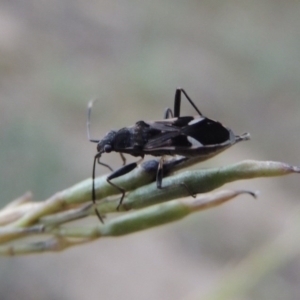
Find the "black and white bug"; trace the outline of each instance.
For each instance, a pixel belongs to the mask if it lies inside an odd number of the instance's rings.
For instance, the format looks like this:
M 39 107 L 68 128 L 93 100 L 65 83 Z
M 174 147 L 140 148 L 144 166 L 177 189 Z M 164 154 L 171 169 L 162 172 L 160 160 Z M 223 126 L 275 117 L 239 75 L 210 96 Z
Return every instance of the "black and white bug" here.
M 97 143 L 97 153 L 94 158 L 92 177 L 92 199 L 94 204 L 96 204 L 95 182 L 95 174 L 96 162 L 110 169 L 112 172 L 106 179 L 108 183 L 117 189 L 122 193 L 118 207 L 119 209 L 125 195 L 125 190 L 111 181 L 113 179 L 128 173 L 138 166 L 143 159 L 145 155 L 160 156 L 156 179 L 157 188 L 162 188 L 163 170 L 164 159 L 166 155 L 179 155 L 189 158 L 193 158 L 197 157 L 197 162 L 206 160 L 218 154 L 238 142 L 242 140 L 248 139 L 249 135 L 235 136 L 231 129 L 225 127 L 219 122 L 208 118 L 203 115 L 185 91 L 183 88 L 176 89 L 174 103 L 174 115 L 170 108 L 166 109 L 163 120 L 153 121 L 138 121 L 133 126 L 125 127 L 117 131 L 113 130 L 108 132 L 103 139 L 92 139 L 90 136 L 90 120 L 91 110 L 93 102 L 89 102 L 87 129 L 89 142 Z M 101 154 L 113 152 L 111 151 L 119 152 L 124 165 L 119 169 L 115 171 L 108 165 L 100 162 Z M 180 116 L 181 98 L 182 93 L 197 112 L 198 116 Z M 126 161 L 124 153 L 137 157 L 142 157 L 139 161 L 132 163 L 126 165 Z M 101 222 L 103 222 L 101 215 L 96 208 L 96 213 Z M 194 196 L 186 185 L 182 183 L 190 195 Z

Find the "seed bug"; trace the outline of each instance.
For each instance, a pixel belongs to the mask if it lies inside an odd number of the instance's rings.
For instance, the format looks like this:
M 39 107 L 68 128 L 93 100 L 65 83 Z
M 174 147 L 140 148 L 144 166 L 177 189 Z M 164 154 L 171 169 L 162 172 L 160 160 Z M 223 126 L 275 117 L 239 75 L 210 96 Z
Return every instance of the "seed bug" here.
M 241 136 L 235 136 L 231 129 L 225 127 L 219 122 L 205 117 L 190 98 L 184 89 L 177 88 L 175 94 L 173 111 L 169 108 L 165 109 L 164 119 L 155 121 L 138 121 L 134 125 L 117 130 L 111 130 L 105 135 L 103 139 L 93 139 L 90 135 L 90 120 L 93 101 L 89 102 L 88 111 L 87 132 L 89 141 L 97 144 L 97 153 L 94 158 L 92 176 L 92 201 L 96 206 L 95 176 L 96 162 L 110 169 L 112 172 L 105 180 L 122 193 L 117 209 L 121 206 L 125 195 L 125 190 L 111 181 L 112 180 L 128 173 L 137 167 L 144 158 L 145 155 L 149 155 L 161 157 L 158 166 L 156 177 L 157 189 L 168 188 L 162 186 L 163 174 L 163 167 L 165 156 L 170 155 L 179 155 L 198 162 L 206 160 L 218 154 L 238 142 L 249 138 L 249 134 L 245 134 Z M 119 153 L 123 162 L 123 166 L 115 171 L 108 165 L 100 161 L 101 155 L 114 151 Z M 197 116 L 180 116 L 181 103 L 181 99 L 182 93 L 198 114 Z M 136 162 L 130 163 L 126 165 L 126 160 L 124 153 L 141 158 Z M 189 195 L 195 197 L 188 187 L 185 183 L 181 183 Z M 104 222 L 96 207 L 95 209 L 96 213 L 101 222 Z

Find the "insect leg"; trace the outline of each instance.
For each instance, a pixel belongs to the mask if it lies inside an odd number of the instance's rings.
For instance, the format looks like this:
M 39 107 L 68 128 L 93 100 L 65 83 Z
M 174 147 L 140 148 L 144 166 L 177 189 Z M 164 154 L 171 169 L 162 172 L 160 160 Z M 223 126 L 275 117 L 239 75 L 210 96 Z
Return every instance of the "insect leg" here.
M 171 118 L 175 117 L 176 118 L 180 117 L 181 101 L 181 93 L 183 93 L 187 99 L 194 108 L 198 113 L 201 117 L 203 115 L 188 95 L 185 90 L 181 88 L 177 88 L 175 92 L 174 103 L 174 116 L 172 110 L 169 108 L 166 109 L 164 115 L 164 119 L 168 119 L 171 115 Z
M 181 99 L 181 90 L 182 90 L 181 88 L 177 88 L 175 93 L 174 104 L 174 117 L 177 118 L 180 116 Z
M 158 167 L 157 172 L 156 180 L 157 188 L 161 189 L 164 187 L 162 187 L 163 171 L 163 167 L 164 157 L 163 155 L 160 159 Z
M 170 115 L 172 119 L 173 117 L 173 113 L 171 109 L 169 108 L 167 108 L 164 113 L 164 119 L 166 119 L 170 118 Z
M 98 164 L 99 164 L 107 168 L 111 171 L 113 172 L 113 169 L 107 164 L 101 162 L 100 159 L 100 155 L 97 159 Z
M 202 114 L 200 111 L 188 95 L 185 90 L 181 88 L 177 88 L 175 93 L 174 106 L 174 117 L 180 117 L 180 113 L 181 99 L 181 93 L 183 93 L 184 94 L 186 98 L 197 112 L 198 112 L 199 115 L 202 116 Z
M 143 156 L 139 161 L 126 165 L 115 171 L 106 178 L 106 181 L 111 185 L 120 191 L 122 194 L 121 198 L 117 207 L 117 210 L 120 210 L 119 209 L 122 204 L 125 194 L 125 189 L 124 189 L 110 181 L 113 179 L 119 177 L 128 173 L 137 167 L 140 162 L 145 158 Z
M 163 174 L 163 170 L 164 156 L 162 156 L 159 162 L 158 168 L 157 171 L 157 175 L 156 180 L 157 188 L 160 189 L 167 189 L 176 186 L 182 186 L 185 188 L 189 195 L 195 198 L 195 194 L 193 193 L 192 192 L 184 182 L 178 183 L 180 184 L 175 184 L 171 186 L 162 187 Z
M 126 163 L 126 159 L 123 153 L 120 152 L 120 155 L 123 163 L 123 167 Z

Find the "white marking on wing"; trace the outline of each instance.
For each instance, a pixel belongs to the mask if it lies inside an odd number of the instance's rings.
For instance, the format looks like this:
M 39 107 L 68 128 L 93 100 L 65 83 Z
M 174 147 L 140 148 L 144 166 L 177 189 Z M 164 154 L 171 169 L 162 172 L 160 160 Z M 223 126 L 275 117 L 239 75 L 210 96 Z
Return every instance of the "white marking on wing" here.
M 202 121 L 206 118 L 202 117 L 194 117 L 194 119 L 188 123 L 188 125 L 192 125 Z
M 201 143 L 197 140 L 189 136 L 187 138 L 190 143 L 191 143 L 193 147 L 203 147 L 203 144 Z

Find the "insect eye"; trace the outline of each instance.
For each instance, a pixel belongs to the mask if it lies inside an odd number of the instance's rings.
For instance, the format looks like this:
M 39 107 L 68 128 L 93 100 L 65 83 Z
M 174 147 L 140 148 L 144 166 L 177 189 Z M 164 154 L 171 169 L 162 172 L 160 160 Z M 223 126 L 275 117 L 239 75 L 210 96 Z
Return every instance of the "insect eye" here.
M 104 152 L 109 153 L 112 151 L 112 146 L 107 144 L 107 145 L 104 146 Z

